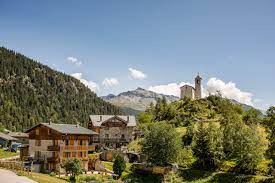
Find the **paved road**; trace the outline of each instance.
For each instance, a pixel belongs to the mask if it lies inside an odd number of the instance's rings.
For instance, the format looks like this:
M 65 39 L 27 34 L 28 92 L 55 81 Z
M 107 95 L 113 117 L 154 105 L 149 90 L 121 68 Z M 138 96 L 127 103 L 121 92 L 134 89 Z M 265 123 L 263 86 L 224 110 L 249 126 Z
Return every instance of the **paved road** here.
M 14 172 L 8 170 L 2 169 L 0 169 L 0 182 L 3 183 L 36 183 L 36 182 L 31 180 L 26 177 L 16 175 Z

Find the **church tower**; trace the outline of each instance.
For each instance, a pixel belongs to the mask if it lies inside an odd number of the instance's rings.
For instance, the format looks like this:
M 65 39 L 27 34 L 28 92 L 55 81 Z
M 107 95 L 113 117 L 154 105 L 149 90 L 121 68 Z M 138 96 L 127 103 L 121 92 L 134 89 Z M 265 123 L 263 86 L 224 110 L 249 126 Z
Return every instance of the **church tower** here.
M 202 79 L 199 75 L 199 73 L 195 79 L 195 99 L 200 99 L 202 94 L 200 93 L 202 93 L 201 82 Z

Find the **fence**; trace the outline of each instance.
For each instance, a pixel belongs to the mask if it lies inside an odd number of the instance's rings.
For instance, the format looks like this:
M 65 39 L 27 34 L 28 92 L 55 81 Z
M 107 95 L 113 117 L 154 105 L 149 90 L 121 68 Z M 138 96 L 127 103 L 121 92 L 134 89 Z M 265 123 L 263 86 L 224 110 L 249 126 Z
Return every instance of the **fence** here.
M 19 161 L 0 161 L 0 167 L 7 169 L 16 170 L 23 170 L 23 163 Z

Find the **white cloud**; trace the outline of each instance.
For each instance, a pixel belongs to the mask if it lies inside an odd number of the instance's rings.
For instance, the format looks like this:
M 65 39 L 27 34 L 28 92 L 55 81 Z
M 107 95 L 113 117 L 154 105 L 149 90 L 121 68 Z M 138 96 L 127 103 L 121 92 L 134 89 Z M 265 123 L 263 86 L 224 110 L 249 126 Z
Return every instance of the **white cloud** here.
M 219 79 L 215 78 L 210 78 L 207 83 L 207 93 L 210 94 L 215 94 L 219 91 L 222 95 L 222 96 L 227 98 L 236 100 L 241 103 L 243 103 L 249 105 L 253 105 L 253 102 L 252 98 L 253 94 L 248 92 L 241 91 L 240 89 L 236 87 L 236 84 L 230 81 L 231 82 L 226 83 L 223 81 Z
M 102 83 L 103 86 L 106 87 L 110 87 L 118 85 L 119 83 L 118 79 L 114 78 L 105 78 Z
M 147 77 L 146 74 L 145 75 L 142 71 L 131 68 L 129 68 L 130 74 L 133 79 L 142 80 L 146 78 Z
M 67 57 L 67 60 L 71 63 L 78 66 L 82 65 L 82 62 L 80 61 L 75 57 L 69 56 L 71 57 Z
M 99 90 L 99 86 L 94 82 L 93 81 L 89 81 L 85 79 L 82 77 L 82 73 L 74 73 L 70 75 L 77 79 L 90 89 L 91 91 L 95 92 Z
M 253 105 L 257 101 L 259 102 L 259 100 L 254 100 L 252 98 L 253 95 L 251 93 L 242 91 L 238 88 L 237 88 L 235 83 L 231 82 L 226 83 L 223 81 L 216 78 L 210 78 L 207 83 L 206 88 L 202 87 L 202 96 L 205 97 L 209 95 L 210 94 L 216 94 L 218 90 L 222 95 L 222 96 L 227 98 L 229 99 L 233 99 L 241 103 L 242 103 L 249 105 Z M 183 82 L 179 83 L 171 83 L 164 85 L 151 86 L 147 89 L 154 92 L 163 94 L 168 95 L 172 95 L 180 97 L 180 87 L 186 84 L 190 85 L 194 87 L 194 84 L 191 84 L 186 82 Z
M 180 87 L 186 84 L 191 85 L 192 85 L 192 84 L 184 82 L 182 82 L 178 84 L 176 83 L 170 83 L 166 85 L 163 85 L 151 86 L 147 89 L 149 90 L 157 93 L 168 95 L 173 95 L 179 97 L 180 97 Z

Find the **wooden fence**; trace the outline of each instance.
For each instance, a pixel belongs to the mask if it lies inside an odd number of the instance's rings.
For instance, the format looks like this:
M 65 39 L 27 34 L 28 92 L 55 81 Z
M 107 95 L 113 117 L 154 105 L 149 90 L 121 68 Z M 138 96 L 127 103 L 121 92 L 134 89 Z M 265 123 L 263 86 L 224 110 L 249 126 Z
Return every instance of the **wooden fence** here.
M 23 170 L 23 163 L 19 161 L 0 161 L 0 167 L 3 168 L 13 170 Z

